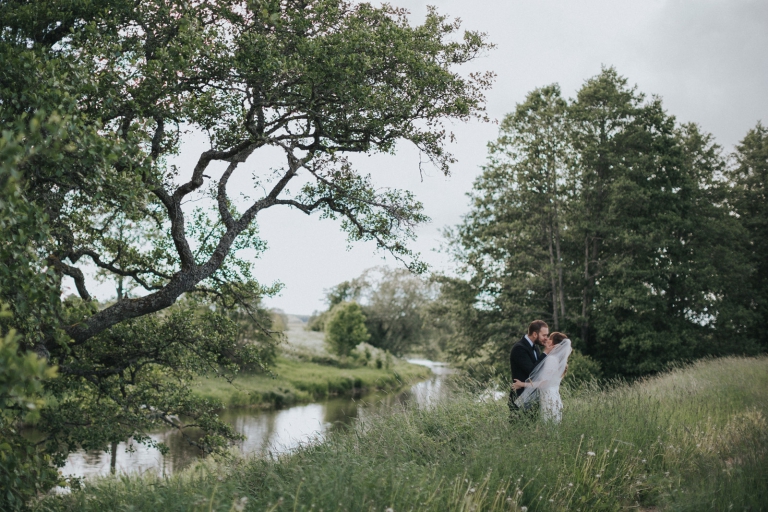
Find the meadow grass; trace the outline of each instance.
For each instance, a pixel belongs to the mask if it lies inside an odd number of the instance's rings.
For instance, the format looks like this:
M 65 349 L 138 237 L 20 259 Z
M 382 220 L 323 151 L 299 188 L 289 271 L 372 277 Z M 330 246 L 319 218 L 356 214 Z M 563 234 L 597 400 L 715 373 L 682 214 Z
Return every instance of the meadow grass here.
M 278 356 L 275 366 L 270 369 L 274 375 L 242 373 L 232 383 L 220 378 L 201 378 L 195 381 L 193 389 L 197 395 L 220 401 L 225 407 L 254 405 L 265 407 L 280 407 L 302 402 L 307 402 L 339 395 L 348 395 L 376 390 L 393 390 L 415 381 L 428 378 L 432 373 L 428 368 L 394 359 L 389 369 L 370 366 L 362 366 L 355 368 L 342 368 Z
M 707 360 L 629 385 L 593 386 L 564 396 L 565 408 L 561 425 L 544 424 L 532 418 L 510 418 L 505 400 L 482 399 L 477 393 L 457 391 L 453 398 L 428 409 L 405 408 L 399 412 L 371 418 L 345 432 L 334 434 L 325 442 L 274 460 L 242 459 L 203 462 L 186 472 L 166 479 L 151 475 L 96 480 L 67 496 L 50 497 L 35 504 L 37 511 L 107 511 L 116 510 L 219 511 L 260 510 L 305 511 L 331 510 L 396 511 L 585 511 L 642 510 L 683 511 L 768 510 L 768 428 L 768 357 Z

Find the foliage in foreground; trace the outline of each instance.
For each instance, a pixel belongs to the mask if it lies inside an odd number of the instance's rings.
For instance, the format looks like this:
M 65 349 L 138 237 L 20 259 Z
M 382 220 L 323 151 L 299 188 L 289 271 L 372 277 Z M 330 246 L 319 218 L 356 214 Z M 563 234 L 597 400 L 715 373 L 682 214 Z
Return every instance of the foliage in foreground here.
M 7 333 L 0 332 L 0 510 L 10 510 L 21 507 L 38 492 L 46 490 L 61 480 L 51 462 L 51 458 L 39 450 L 36 445 L 21 434 L 19 422 L 23 421 L 28 424 L 35 424 L 40 418 L 40 409 L 44 403 L 40 397 L 44 380 L 55 376 L 56 371 L 35 355 L 19 353 L 18 338 L 14 330 Z M 11 315 L 4 305 L 0 311 L 0 318 Z
M 373 419 L 353 430 L 335 435 L 322 445 L 301 449 L 295 455 L 276 460 L 237 460 L 224 464 L 202 463 L 192 471 L 166 479 L 152 476 L 97 480 L 69 496 L 51 497 L 36 504 L 37 511 L 142 510 L 195 511 L 264 510 L 436 510 L 494 510 L 517 511 L 596 510 L 611 511 L 629 507 L 657 507 L 661 510 L 764 510 L 768 499 L 768 392 L 768 358 L 707 360 L 631 385 L 618 385 L 610 389 L 594 387 L 565 398 L 564 422 L 558 427 L 520 419 L 510 424 L 505 401 L 483 400 L 477 395 L 464 392 L 428 410 L 407 410 Z

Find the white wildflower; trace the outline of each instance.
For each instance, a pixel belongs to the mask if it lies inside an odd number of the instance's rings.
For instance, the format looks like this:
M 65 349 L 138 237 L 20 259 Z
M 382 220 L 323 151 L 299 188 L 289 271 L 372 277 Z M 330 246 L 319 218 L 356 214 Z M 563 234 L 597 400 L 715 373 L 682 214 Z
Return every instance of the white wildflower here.
M 242 497 L 234 503 L 232 507 L 233 511 L 240 512 L 244 511 L 248 501 L 248 497 Z
M 595 452 L 589 451 L 586 453 L 588 454 L 586 455 L 591 457 L 596 455 Z

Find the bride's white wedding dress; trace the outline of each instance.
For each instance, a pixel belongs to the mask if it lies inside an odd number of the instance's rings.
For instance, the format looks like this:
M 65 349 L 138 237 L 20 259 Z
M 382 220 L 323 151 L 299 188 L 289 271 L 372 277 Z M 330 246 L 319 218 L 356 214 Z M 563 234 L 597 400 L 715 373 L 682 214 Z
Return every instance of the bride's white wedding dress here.
M 540 415 L 542 420 L 547 421 L 551 421 L 555 423 L 561 423 L 563 404 L 559 391 L 559 386 L 542 389 L 540 389 Z
M 566 367 L 568 358 L 572 351 L 570 339 L 566 339 L 554 346 L 548 355 L 533 370 L 528 381 L 529 385 L 515 402 L 520 407 L 525 409 L 531 406 L 537 398 L 539 402 L 541 420 L 561 423 L 563 404 L 559 391 L 560 384 Z

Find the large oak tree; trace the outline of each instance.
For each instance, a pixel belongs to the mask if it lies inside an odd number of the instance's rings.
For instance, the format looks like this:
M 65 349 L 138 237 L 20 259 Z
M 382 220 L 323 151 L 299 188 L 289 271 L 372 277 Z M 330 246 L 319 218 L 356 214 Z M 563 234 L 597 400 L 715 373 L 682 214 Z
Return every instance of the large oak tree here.
M 208 431 L 229 434 L 184 385 L 192 374 L 225 365 L 237 347 L 221 312 L 228 307 L 247 307 L 270 290 L 251 275 L 248 262 L 236 255 L 241 248 L 264 249 L 256 228 L 257 216 L 266 209 L 287 208 L 340 220 L 351 241 L 372 241 L 413 267 L 422 265 L 406 246 L 415 226 L 427 219 L 419 202 L 407 191 L 377 188 L 367 173 L 355 168 L 345 156 L 354 153 L 394 152 L 397 142 L 410 142 L 446 174 L 453 158 L 443 147 L 449 135 L 442 121 L 481 116 L 490 74 L 459 75 L 455 70 L 490 47 L 482 33 L 460 31 L 459 23 L 430 10 L 422 24 L 412 25 L 404 9 L 335 0 L 222 0 L 202 2 L 184 0 L 10 1 L 1 3 L 0 66 L 0 116 L 5 150 L 12 151 L 13 196 L 35 214 L 10 218 L 3 234 L 2 299 L 11 306 L 23 349 L 35 351 L 60 368 L 48 389 L 58 398 L 41 425 L 49 435 L 49 448 L 62 456 L 75 445 L 97 448 L 131 434 L 140 438 L 144 429 L 158 420 L 181 427 L 176 415 L 186 415 Z M 134 291 L 103 307 L 94 300 L 83 272 L 88 267 Z M 204 131 L 211 143 L 197 152 L 195 164 L 186 169 L 168 165 L 168 158 L 178 153 L 184 131 Z M 229 182 L 242 172 L 255 177 L 250 201 L 241 201 Z M 269 169 L 259 155 L 270 148 L 282 152 L 283 166 Z M 66 277 L 73 279 L 79 297 L 59 301 Z M 203 448 L 217 444 L 203 438 Z M 185 295 L 184 307 L 173 305 Z

